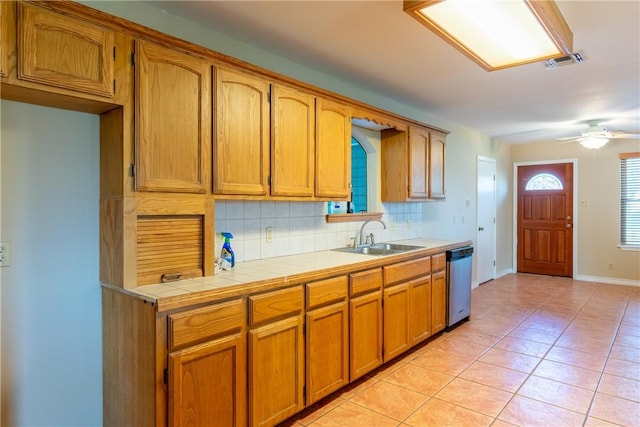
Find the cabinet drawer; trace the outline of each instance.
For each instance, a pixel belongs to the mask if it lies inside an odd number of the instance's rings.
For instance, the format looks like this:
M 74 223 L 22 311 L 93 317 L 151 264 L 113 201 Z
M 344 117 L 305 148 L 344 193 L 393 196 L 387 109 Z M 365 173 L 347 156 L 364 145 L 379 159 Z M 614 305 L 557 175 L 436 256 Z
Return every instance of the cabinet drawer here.
M 392 284 L 408 280 L 415 277 L 429 274 L 431 271 L 431 257 L 424 257 L 383 267 L 384 275 L 384 281 L 386 287 Z
M 235 300 L 215 305 L 173 314 L 168 316 L 169 339 L 169 346 L 171 349 L 204 340 L 204 339 L 242 328 L 245 310 L 244 300 Z
M 350 296 L 353 297 L 368 292 L 380 289 L 382 284 L 382 271 L 381 267 L 376 269 L 350 274 Z
M 289 288 L 249 297 L 249 322 L 252 327 L 261 323 L 289 315 L 294 315 L 300 313 L 304 307 L 303 290 L 302 286 Z
M 433 272 L 437 271 L 444 270 L 446 265 L 446 260 L 445 253 L 440 253 L 442 254 L 437 254 L 432 256 L 431 259 L 431 268 Z
M 338 302 L 345 300 L 347 296 L 347 285 L 348 281 L 347 276 L 342 276 L 306 284 L 306 304 L 307 310 L 331 303 Z

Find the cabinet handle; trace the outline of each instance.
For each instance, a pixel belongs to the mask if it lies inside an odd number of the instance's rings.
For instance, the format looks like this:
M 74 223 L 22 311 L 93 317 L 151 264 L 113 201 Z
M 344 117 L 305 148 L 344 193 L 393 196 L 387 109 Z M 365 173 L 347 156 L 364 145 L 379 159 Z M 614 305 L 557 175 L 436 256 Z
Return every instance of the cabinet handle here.
M 484 227 L 480 227 L 479 226 L 478 231 L 484 231 Z
M 184 277 L 182 273 L 166 273 L 161 275 L 161 282 L 163 283 L 180 280 Z

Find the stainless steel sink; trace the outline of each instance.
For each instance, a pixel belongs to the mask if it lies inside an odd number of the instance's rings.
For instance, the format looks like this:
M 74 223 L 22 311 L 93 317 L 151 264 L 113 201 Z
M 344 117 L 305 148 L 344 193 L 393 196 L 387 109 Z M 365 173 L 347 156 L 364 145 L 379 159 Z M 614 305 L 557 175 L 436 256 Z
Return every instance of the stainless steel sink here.
M 390 243 L 377 243 L 372 245 L 362 246 L 355 248 L 348 247 L 333 249 L 335 251 L 351 253 L 371 255 L 391 255 L 423 248 L 419 246 L 405 245 Z

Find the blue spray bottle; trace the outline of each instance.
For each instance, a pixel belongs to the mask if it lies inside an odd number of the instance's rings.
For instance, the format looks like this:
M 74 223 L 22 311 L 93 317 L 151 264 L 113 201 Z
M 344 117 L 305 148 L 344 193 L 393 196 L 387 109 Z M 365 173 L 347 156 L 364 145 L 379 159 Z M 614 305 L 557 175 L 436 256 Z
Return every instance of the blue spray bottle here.
M 222 232 L 221 234 L 225 240 L 221 252 L 221 258 L 227 261 L 231 264 L 231 268 L 235 266 L 235 255 L 231 247 L 230 240 L 234 236 L 228 232 Z

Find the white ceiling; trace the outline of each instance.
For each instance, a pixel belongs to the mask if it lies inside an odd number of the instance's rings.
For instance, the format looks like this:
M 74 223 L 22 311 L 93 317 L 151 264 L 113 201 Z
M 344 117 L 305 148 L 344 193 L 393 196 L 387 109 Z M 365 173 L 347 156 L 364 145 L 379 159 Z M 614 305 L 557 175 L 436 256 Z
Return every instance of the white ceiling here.
M 585 120 L 601 119 L 609 129 L 634 133 L 640 131 L 640 2 L 636 0 L 615 1 L 559 0 L 558 4 L 574 35 L 573 52 L 581 52 L 586 59 L 584 63 L 547 70 L 541 62 L 493 72 L 485 71 L 403 12 L 401 0 L 377 1 L 358 0 L 354 1 L 150 1 L 154 6 L 263 49 L 426 112 L 430 115 L 474 129 L 503 141 L 513 143 L 531 142 L 579 134 Z

